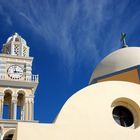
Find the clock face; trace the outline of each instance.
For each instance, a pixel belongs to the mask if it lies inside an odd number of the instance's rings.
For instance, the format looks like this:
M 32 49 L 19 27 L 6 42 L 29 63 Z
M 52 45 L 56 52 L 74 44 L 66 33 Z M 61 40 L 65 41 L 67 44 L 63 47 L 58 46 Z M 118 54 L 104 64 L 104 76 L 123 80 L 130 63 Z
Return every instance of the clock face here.
M 13 65 L 9 67 L 7 71 L 8 75 L 11 79 L 20 79 L 23 75 L 23 68 L 17 65 Z

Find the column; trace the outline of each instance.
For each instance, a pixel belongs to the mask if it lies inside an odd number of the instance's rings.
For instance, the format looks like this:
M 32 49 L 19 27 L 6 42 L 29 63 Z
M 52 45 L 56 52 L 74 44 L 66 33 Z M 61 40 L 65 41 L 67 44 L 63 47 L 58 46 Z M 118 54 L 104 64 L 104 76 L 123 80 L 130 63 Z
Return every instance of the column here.
M 32 107 L 33 98 L 31 97 L 29 98 L 28 107 L 29 107 L 28 112 L 28 120 L 32 120 L 32 116 L 33 112 Z
M 21 120 L 25 120 L 25 103 L 24 103 L 21 109 Z
M 4 98 L 4 94 L 2 93 L 0 93 L 0 119 L 4 118 L 3 117 L 3 106 Z
M 34 101 L 33 99 L 31 104 L 32 110 L 32 115 L 31 120 L 34 120 Z
M 25 95 L 25 100 L 24 107 L 25 105 L 24 114 L 24 120 L 28 120 L 28 99 Z
M 12 41 L 11 46 L 11 55 L 14 55 L 14 43 Z
M 32 96 L 31 98 L 30 96 L 29 103 L 29 111 L 28 109 L 29 113 L 29 120 L 34 120 L 34 96 Z
M 12 119 L 15 120 L 16 120 L 17 114 L 17 94 L 13 94 L 15 95 L 12 95 Z
M 20 49 L 20 55 L 23 56 L 23 46 L 21 42 L 19 47 Z
M 29 99 L 28 106 L 28 120 L 31 120 L 30 117 L 31 119 L 30 114 L 31 116 L 30 112 L 31 114 L 31 109 L 30 105 L 31 103 Z
M 34 118 L 34 96 L 30 95 L 32 96 L 26 96 L 25 99 L 25 103 L 24 116 L 25 120 L 33 120 Z

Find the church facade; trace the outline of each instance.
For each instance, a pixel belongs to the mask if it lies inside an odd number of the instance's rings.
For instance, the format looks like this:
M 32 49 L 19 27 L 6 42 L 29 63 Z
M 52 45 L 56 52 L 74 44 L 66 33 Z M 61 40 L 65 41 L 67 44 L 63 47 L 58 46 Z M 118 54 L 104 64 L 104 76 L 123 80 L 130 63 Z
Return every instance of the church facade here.
M 29 55 L 29 49 L 25 41 L 17 33 L 7 40 L 6 44 L 4 44 L 2 53 L 0 57 L 0 112 L 1 140 L 37 140 L 41 139 L 50 140 L 112 140 L 138 140 L 140 137 L 140 47 L 128 47 L 124 41 L 123 48 L 117 50 L 107 56 L 98 64 L 91 77 L 88 86 L 82 89 L 69 98 L 52 124 L 46 124 L 34 122 L 34 94 L 38 84 L 38 75 L 32 75 L 32 59 Z M 4 115 L 6 111 L 7 116 Z

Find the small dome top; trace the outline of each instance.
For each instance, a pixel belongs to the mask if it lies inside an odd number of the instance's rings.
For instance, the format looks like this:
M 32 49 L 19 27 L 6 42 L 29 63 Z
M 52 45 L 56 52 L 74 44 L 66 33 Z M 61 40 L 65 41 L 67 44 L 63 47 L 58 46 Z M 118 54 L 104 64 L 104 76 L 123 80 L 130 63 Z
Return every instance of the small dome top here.
M 18 35 L 20 34 L 16 33 L 15 34 L 7 39 L 6 43 L 8 43 L 14 41 L 20 42 L 26 45 L 26 41 L 20 36 Z
M 94 71 L 91 77 L 89 84 L 92 84 L 92 81 L 97 78 L 105 75 L 109 74 L 125 69 L 129 68 L 133 66 L 140 65 L 140 48 L 138 47 L 128 47 L 120 49 L 116 51 L 115 51 L 104 58 L 98 65 Z
M 3 44 L 2 53 L 5 54 L 11 55 L 20 56 L 28 57 L 29 55 L 29 47 L 27 45 L 26 41 L 17 33 L 15 33 L 15 34 L 8 38 L 5 44 Z

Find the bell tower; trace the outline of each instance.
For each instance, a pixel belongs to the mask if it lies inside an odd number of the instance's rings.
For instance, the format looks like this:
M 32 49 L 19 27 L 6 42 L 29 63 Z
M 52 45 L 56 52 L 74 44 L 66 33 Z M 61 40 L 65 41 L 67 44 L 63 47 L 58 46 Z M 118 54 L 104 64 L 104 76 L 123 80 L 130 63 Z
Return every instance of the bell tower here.
M 16 126 L 19 121 L 34 122 L 34 94 L 36 90 L 39 81 L 38 80 L 38 75 L 33 75 L 32 72 L 32 67 L 33 57 L 29 57 L 29 47 L 28 47 L 26 42 L 21 36 L 16 33 L 13 36 L 9 37 L 4 45 L 3 44 L 2 52 L 0 55 L 0 140 L 8 140 L 12 139 Z

